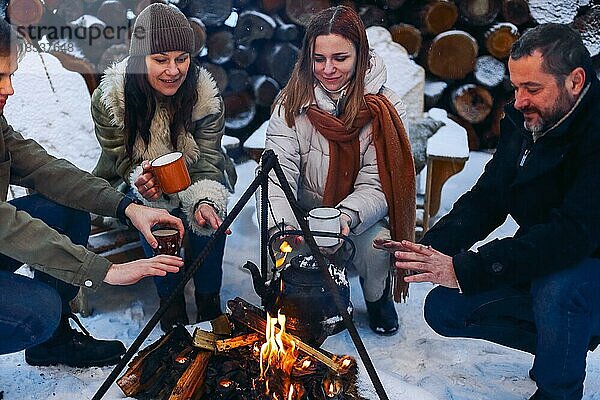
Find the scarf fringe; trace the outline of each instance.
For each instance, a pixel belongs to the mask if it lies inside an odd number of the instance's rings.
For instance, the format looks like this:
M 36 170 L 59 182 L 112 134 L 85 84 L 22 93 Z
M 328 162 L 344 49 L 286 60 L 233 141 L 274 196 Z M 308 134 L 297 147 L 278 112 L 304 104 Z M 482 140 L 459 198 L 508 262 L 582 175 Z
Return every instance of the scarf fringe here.
M 393 300 L 397 303 L 404 302 L 408 299 L 409 295 L 409 284 L 404 281 L 404 277 L 408 275 L 405 270 L 399 270 L 395 268 L 391 271 L 392 288 Z

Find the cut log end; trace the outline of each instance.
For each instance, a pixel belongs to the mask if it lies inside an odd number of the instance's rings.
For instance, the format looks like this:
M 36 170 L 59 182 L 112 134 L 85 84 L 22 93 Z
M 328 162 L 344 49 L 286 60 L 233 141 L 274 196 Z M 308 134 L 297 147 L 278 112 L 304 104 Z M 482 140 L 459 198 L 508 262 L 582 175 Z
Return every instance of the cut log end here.
M 493 107 L 493 98 L 488 90 L 481 86 L 470 84 L 466 84 L 461 86 L 452 92 L 451 97 L 452 107 L 459 116 L 468 122 L 474 124 L 482 122 L 486 119 L 491 112 Z
M 491 88 L 498 86 L 503 82 L 506 70 L 505 64 L 493 57 L 485 55 L 477 58 L 474 73 L 475 80 L 482 85 Z
M 428 33 L 435 35 L 451 29 L 457 21 L 458 15 L 458 10 L 453 2 L 445 1 L 434 1 L 427 4 L 423 9 L 421 15 L 421 24 L 423 29 Z
M 485 44 L 486 48 L 491 55 L 501 60 L 505 59 L 509 56 L 512 45 L 519 37 L 519 32 L 517 27 L 511 23 L 498 23 L 491 27 L 485 34 Z
M 426 63 L 430 72 L 443 79 L 462 79 L 468 74 L 473 71 L 478 50 L 478 46 L 476 41 L 469 33 L 462 31 L 454 30 L 441 33 L 434 38 L 427 52 Z
M 524 24 L 529 21 L 531 17 L 527 0 L 503 0 L 502 5 L 502 14 L 505 20 L 516 25 L 520 25 Z
M 286 14 L 290 21 L 306 27 L 313 15 L 331 6 L 331 1 L 327 0 L 306 0 L 302 1 L 294 0 L 286 0 Z
M 27 26 L 37 24 L 41 19 L 44 13 L 44 6 L 41 0 L 11 0 L 7 8 L 6 12 L 10 20 L 11 24 L 21 26 Z
M 390 27 L 389 29 L 392 36 L 392 40 L 397 43 L 401 45 L 406 49 L 408 54 L 412 57 L 416 57 L 419 53 L 421 48 L 422 42 L 422 36 L 420 30 L 413 26 L 408 24 L 398 24 Z
M 466 21 L 469 25 L 480 26 L 488 25 L 494 21 L 500 10 L 500 0 L 458 0 L 457 3 L 460 13 L 462 19 Z

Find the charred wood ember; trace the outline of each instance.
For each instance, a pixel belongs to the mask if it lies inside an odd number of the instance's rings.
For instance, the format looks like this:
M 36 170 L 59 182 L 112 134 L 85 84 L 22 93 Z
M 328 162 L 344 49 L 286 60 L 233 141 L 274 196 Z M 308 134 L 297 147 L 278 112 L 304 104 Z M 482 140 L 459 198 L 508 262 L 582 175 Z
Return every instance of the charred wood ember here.
M 116 382 L 127 396 L 142 399 L 168 399 L 173 389 L 198 351 L 192 345 L 192 338 L 183 326 L 178 326 L 163 336 L 156 342 L 141 351 L 131 362 L 128 371 Z

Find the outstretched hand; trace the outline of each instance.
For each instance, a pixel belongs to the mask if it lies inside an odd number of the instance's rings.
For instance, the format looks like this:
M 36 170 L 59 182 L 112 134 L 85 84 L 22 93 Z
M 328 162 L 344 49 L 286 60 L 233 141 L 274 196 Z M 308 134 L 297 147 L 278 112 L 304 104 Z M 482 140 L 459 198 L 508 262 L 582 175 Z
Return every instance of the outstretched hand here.
M 128 285 L 136 283 L 141 279 L 148 276 L 164 276 L 168 273 L 176 273 L 185 264 L 180 257 L 167 255 L 159 255 L 152 258 L 146 259 L 141 259 L 121 264 L 112 264 L 105 277 L 104 282 L 113 285 Z
M 178 218 L 172 215 L 166 210 L 152 208 L 132 203 L 125 210 L 125 214 L 136 228 L 140 231 L 146 240 L 154 250 L 158 244 L 150 229 L 156 225 L 161 225 L 170 226 L 179 231 L 179 237 L 183 239 L 184 231 L 184 227 L 182 221 Z
M 395 267 L 400 269 L 409 270 L 416 274 L 404 277 L 405 282 L 429 282 L 441 285 L 450 288 L 458 288 L 452 257 L 444 254 L 428 246 L 417 244 L 407 240 L 399 241 L 376 239 L 373 243 L 373 247 L 388 251 L 393 253 L 396 260 Z

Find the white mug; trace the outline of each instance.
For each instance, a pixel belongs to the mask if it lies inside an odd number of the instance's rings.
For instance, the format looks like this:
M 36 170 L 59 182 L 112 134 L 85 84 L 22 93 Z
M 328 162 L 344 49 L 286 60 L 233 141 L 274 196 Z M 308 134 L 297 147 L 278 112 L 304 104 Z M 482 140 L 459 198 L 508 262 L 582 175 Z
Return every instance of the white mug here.
M 341 213 L 338 209 L 331 207 L 318 207 L 309 211 L 308 220 L 310 230 L 313 232 L 317 231 L 322 232 L 326 232 L 338 234 L 340 233 L 340 217 Z M 318 246 L 323 247 L 329 247 L 337 245 L 339 242 L 339 238 L 333 237 L 315 236 L 315 240 Z

